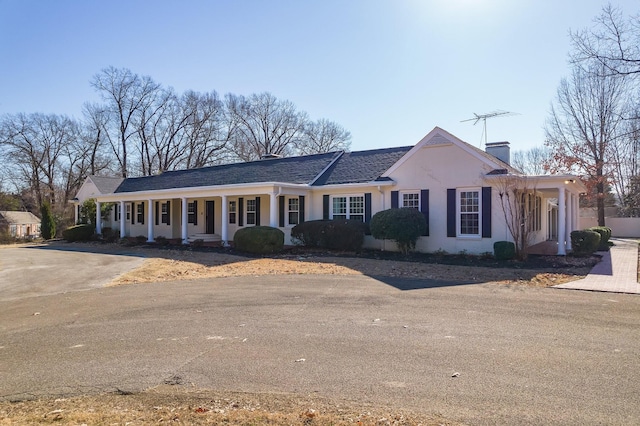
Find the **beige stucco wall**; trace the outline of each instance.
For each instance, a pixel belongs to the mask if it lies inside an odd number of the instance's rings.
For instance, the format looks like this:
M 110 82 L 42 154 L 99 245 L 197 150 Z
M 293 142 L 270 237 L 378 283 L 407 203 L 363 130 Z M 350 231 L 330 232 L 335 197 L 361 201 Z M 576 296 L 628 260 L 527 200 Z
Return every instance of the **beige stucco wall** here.
M 612 231 L 612 236 L 615 237 L 640 238 L 640 218 L 629 218 L 605 217 L 605 222 L 606 226 L 610 227 Z M 581 217 L 579 221 L 580 225 L 579 229 L 583 229 L 598 226 L 597 218 L 587 217 Z

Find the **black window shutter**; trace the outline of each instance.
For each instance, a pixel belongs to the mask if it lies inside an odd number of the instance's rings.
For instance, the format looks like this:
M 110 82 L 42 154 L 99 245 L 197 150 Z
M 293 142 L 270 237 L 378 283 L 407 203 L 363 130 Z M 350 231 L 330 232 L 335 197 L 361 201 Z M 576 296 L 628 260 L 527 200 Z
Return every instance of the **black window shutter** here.
M 171 219 L 170 221 L 171 215 L 171 204 L 169 200 L 168 200 L 166 204 L 167 204 L 167 225 L 170 225 Z
M 456 237 L 456 189 L 447 189 L 447 237 Z
M 157 200 L 155 203 L 155 225 L 159 225 L 159 203 Z
M 426 228 L 424 236 L 429 236 L 429 189 L 422 189 L 420 195 L 420 210 L 425 218 L 426 224 Z
M 135 202 L 132 202 L 131 205 L 131 224 L 135 224 L 135 217 L 136 213 L 135 206 Z
M 399 191 L 391 191 L 391 208 L 398 208 L 399 206 Z
M 365 193 L 364 196 L 364 206 L 365 210 L 364 221 L 365 223 L 369 223 L 371 219 L 372 213 L 371 211 L 372 207 L 371 193 Z
M 145 214 L 145 207 L 144 209 L 145 204 L 143 201 L 141 204 L 141 219 L 140 223 L 143 224 L 144 224 Z
M 255 202 L 255 224 L 256 226 L 260 226 L 260 197 L 256 197 Z
M 329 220 L 330 216 L 329 207 L 330 209 L 330 196 L 328 195 L 323 195 L 323 220 Z
M 305 196 L 299 196 L 299 223 L 304 223 L 305 219 Z
M 244 198 L 240 197 L 238 200 L 238 226 L 243 226 L 244 224 Z
M 284 227 L 285 225 L 285 196 L 281 195 L 278 200 L 279 206 L 279 227 Z
M 491 187 L 482 187 L 482 238 L 491 238 L 492 233 L 491 232 L 492 223 L 491 222 L 491 214 L 492 208 L 491 203 L 492 199 L 491 194 Z
M 194 200 L 193 204 L 194 206 L 194 219 L 193 224 L 196 225 L 197 225 L 198 211 L 198 205 L 197 200 Z

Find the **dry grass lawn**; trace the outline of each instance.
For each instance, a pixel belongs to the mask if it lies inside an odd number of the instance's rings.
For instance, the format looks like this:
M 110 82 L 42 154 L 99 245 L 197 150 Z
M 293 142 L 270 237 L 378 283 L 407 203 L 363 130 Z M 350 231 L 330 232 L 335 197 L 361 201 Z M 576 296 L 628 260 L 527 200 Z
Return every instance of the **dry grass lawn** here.
M 267 258 L 253 258 L 221 252 L 206 252 L 183 250 L 137 248 L 128 249 L 146 258 L 142 266 L 119 277 L 110 284 L 115 285 L 192 279 L 285 274 L 317 274 L 346 275 L 361 274 L 377 277 L 397 277 L 444 281 L 452 281 L 491 282 L 508 285 L 521 285 L 544 287 L 560 284 L 584 277 L 591 268 L 591 263 L 576 265 L 579 259 L 566 258 L 558 261 L 565 262 L 568 270 L 562 268 L 540 269 L 496 268 L 387 260 L 342 256 L 330 256 L 323 254 L 285 255 Z

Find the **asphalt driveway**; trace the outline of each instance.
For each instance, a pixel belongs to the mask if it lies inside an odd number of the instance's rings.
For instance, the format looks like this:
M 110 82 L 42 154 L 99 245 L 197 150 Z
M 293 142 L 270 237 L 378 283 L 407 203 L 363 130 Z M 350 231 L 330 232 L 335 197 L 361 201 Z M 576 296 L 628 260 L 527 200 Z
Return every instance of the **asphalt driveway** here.
M 473 424 L 640 424 L 640 373 L 636 367 L 640 356 L 640 297 L 632 295 L 508 287 L 492 284 L 445 286 L 421 282 L 380 281 L 364 276 L 267 276 L 161 283 L 101 288 L 0 301 L 0 399 L 13 400 L 53 395 L 58 396 L 118 391 L 137 391 L 163 383 L 236 391 L 311 394 L 441 414 L 447 418 Z
M 0 247 L 0 300 L 11 300 L 25 297 L 42 296 L 101 287 L 113 280 L 117 276 L 142 264 L 143 259 L 137 256 L 100 254 L 62 243 L 47 245 L 35 245 L 15 247 Z

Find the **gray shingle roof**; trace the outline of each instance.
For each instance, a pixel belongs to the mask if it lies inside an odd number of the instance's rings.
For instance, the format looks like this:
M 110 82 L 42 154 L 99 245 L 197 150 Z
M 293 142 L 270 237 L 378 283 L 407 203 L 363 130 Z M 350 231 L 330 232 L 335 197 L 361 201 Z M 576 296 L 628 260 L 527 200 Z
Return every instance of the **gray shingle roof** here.
M 309 184 L 328 166 L 339 153 L 335 152 L 303 156 L 261 160 L 251 162 L 230 164 L 194 169 L 164 172 L 160 175 L 125 179 L 115 192 L 120 193 L 193 187 L 272 182 L 278 182 L 296 184 Z
M 408 152 L 412 149 L 412 146 L 405 147 L 399 147 L 344 153 L 314 184 L 314 186 L 337 184 L 358 183 L 370 182 L 378 180 L 386 180 L 379 177 Z
M 94 183 L 98 190 L 102 194 L 109 194 L 115 192 L 115 191 L 124 179 L 125 178 L 119 177 L 107 177 L 91 175 L 90 178 L 93 183 Z
M 14 224 L 30 224 L 39 223 L 42 221 L 36 216 L 32 212 L 15 211 L 0 211 L 0 217 L 4 218 L 7 223 Z

